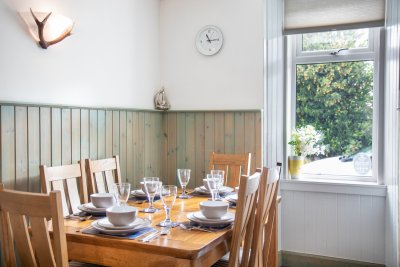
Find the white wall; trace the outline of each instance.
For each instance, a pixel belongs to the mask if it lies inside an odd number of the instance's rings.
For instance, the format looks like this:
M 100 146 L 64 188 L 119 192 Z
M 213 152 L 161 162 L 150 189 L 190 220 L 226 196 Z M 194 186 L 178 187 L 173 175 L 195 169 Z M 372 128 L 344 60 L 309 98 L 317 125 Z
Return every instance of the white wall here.
M 10 11 L 2 0 L 0 6 L 0 101 L 10 101 L 44 103 L 72 105 L 114 107 L 143 108 L 153 108 L 153 93 L 160 87 L 159 54 L 159 0 L 121 0 L 117 1 L 95 0 L 65 0 L 59 1 L 43 0 L 39 1 L 33 0 L 16 3 L 17 9 L 27 11 L 30 6 L 35 10 L 51 10 L 65 15 L 76 21 L 72 36 L 46 50 L 39 48 L 28 34 L 14 11 Z
M 161 82 L 165 87 L 173 109 L 177 110 L 194 109 L 262 109 L 263 100 L 263 0 L 160 0 Z M 216 25 L 222 30 L 224 37 L 224 45 L 219 53 L 210 57 L 201 55 L 195 48 L 195 38 L 200 28 L 208 24 Z

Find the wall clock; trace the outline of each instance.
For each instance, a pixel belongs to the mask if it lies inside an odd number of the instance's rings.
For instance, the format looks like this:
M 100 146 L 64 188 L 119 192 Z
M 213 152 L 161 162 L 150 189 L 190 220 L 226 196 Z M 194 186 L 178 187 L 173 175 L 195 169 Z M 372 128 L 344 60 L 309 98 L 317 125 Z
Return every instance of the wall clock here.
M 215 54 L 219 52 L 223 44 L 223 36 L 221 30 L 217 27 L 212 25 L 208 25 L 202 28 L 201 28 L 196 37 L 196 47 L 199 52 L 204 55 L 210 56 Z

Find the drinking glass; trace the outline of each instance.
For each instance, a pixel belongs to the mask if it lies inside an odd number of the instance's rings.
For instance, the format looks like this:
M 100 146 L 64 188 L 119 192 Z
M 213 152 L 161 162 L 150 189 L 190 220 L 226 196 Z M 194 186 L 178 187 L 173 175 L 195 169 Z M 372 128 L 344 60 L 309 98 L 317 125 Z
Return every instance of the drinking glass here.
M 190 198 L 189 197 L 186 193 L 186 187 L 190 179 L 190 174 L 191 170 L 189 169 L 178 169 L 177 172 L 178 178 L 182 188 L 182 193 L 179 197 L 179 198 L 184 199 Z
M 219 193 L 220 190 L 224 184 L 224 179 L 225 171 L 223 170 L 211 170 L 211 173 L 212 177 L 216 178 L 218 182 L 217 185 L 216 200 L 222 200 L 222 199 Z
M 115 183 L 114 186 L 114 192 L 116 196 L 117 200 L 119 206 L 123 206 L 127 205 L 127 202 L 129 198 L 130 192 L 130 183 Z
M 208 187 L 209 190 L 211 194 L 212 200 L 213 201 L 217 200 L 217 191 L 218 185 L 220 181 L 219 180 L 221 179 L 213 177 L 211 174 L 207 174 L 206 179 Z
M 162 223 L 161 221 L 160 226 L 168 227 L 172 227 L 176 224 L 171 220 L 170 215 L 170 213 L 177 196 L 177 186 L 173 185 L 164 185 L 161 190 L 162 194 L 159 195 L 161 195 L 161 199 L 163 203 L 166 214 L 166 218 Z
M 159 193 L 160 189 L 160 185 L 159 178 L 157 177 L 146 177 L 143 179 L 145 192 L 146 193 L 150 203 L 148 208 L 147 208 L 143 210 L 144 212 L 153 213 L 159 211 L 153 205 L 154 201 L 154 198 L 157 193 Z

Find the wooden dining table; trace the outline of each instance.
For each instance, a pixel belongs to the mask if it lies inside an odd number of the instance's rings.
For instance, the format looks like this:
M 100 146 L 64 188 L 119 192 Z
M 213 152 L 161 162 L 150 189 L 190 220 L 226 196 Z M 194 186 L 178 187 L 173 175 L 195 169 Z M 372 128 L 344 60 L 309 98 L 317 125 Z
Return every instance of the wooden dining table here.
M 148 243 L 143 243 L 137 239 L 133 240 L 125 238 L 102 235 L 83 234 L 81 230 L 90 226 L 93 220 L 81 221 L 66 219 L 65 224 L 69 259 L 83 262 L 92 263 L 108 266 L 137 266 L 181 267 L 186 266 L 210 266 L 228 252 L 232 233 L 231 229 L 222 230 L 210 233 L 196 230 L 185 230 L 180 227 L 173 228 L 168 235 L 161 236 Z M 179 222 L 187 222 L 187 214 L 191 212 L 199 211 L 199 203 L 208 199 L 207 197 L 195 196 L 189 199 L 177 199 L 171 211 L 171 220 Z M 139 212 L 138 216 L 142 218 L 149 218 L 152 222 L 152 226 L 159 229 L 156 225 L 165 219 L 165 212 L 160 201 L 156 201 L 155 206 L 161 210 L 155 213 L 145 213 Z M 139 204 L 134 201 L 128 201 L 129 205 L 137 207 L 141 210 L 149 205 L 147 202 Z M 235 208 L 228 211 L 235 212 Z
M 148 267 L 152 266 L 165 267 L 190 267 L 211 266 L 229 251 L 232 232 L 231 228 L 210 233 L 196 230 L 185 230 L 180 227 L 173 228 L 168 235 L 161 236 L 148 243 L 144 243 L 136 239 L 134 240 L 125 238 L 102 235 L 95 235 L 82 233 L 82 229 L 89 227 L 93 220 L 80 221 L 65 219 L 65 226 L 67 238 L 68 255 L 70 260 L 73 260 L 107 266 L 123 266 Z M 208 199 L 208 197 L 198 196 L 194 196 L 189 199 L 177 199 L 171 211 L 171 217 L 173 221 L 182 222 L 187 222 L 187 214 L 191 212 L 199 211 L 199 203 Z M 161 201 L 156 201 L 155 206 L 161 210 L 153 214 L 139 212 L 138 216 L 142 218 L 149 218 L 152 222 L 152 226 L 159 230 L 160 228 L 155 225 L 165 219 L 165 211 L 163 210 Z M 136 201 L 129 201 L 128 204 L 136 207 L 140 210 L 148 206 L 148 202 L 140 203 Z M 275 236 L 273 244 L 278 244 Z M 235 209 L 229 209 L 230 212 L 235 212 Z

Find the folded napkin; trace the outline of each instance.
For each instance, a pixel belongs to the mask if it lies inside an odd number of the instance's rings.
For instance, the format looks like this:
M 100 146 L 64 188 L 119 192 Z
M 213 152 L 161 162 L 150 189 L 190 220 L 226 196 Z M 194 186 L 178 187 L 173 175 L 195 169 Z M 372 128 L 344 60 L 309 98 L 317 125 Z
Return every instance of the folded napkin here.
M 155 228 L 151 227 L 144 228 L 141 230 L 132 234 L 123 235 L 119 234 L 120 235 L 114 235 L 103 233 L 94 228 L 90 227 L 91 228 L 86 228 L 80 231 L 85 234 L 99 235 L 104 236 L 110 236 L 120 238 L 132 239 L 132 240 L 137 238 L 145 234 L 155 230 Z

